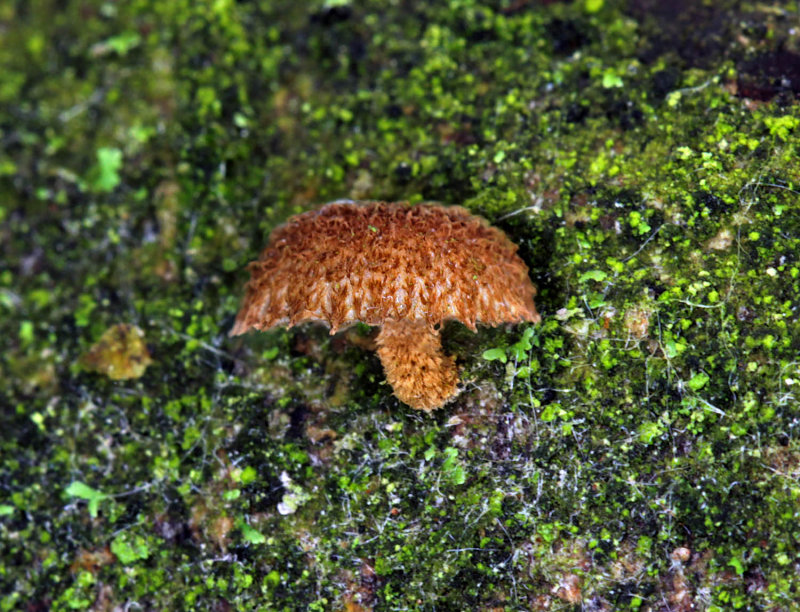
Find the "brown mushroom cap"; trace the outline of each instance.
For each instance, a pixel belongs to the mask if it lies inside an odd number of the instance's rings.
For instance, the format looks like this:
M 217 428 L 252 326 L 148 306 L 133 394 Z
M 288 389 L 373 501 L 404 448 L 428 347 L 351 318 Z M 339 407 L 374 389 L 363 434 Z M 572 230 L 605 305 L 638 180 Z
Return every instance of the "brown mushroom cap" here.
M 540 321 L 533 300 L 536 291 L 528 276 L 528 268 L 516 254 L 517 248 L 501 231 L 461 207 L 424 204 L 334 202 L 314 211 L 297 215 L 275 230 L 258 260 L 250 264 L 251 279 L 231 335 L 241 334 L 252 328 L 263 330 L 280 325 L 291 326 L 308 321 L 321 321 L 331 326 L 331 333 L 357 322 L 378 326 L 387 320 L 413 320 L 433 326 L 455 318 L 474 330 L 477 323 L 496 325 L 507 322 Z

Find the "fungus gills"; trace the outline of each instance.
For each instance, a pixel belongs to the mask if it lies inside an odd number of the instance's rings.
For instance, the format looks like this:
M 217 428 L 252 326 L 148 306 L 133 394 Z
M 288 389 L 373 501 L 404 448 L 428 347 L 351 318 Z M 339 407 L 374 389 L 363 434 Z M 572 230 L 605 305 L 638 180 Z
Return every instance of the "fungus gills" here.
M 383 325 L 376 340 L 378 346 L 377 353 L 383 366 L 387 380 L 392 387 L 396 397 L 413 408 L 429 411 L 439 407 L 457 394 L 458 372 L 453 357 L 443 354 L 439 332 L 425 321 L 413 320 L 386 320 Z

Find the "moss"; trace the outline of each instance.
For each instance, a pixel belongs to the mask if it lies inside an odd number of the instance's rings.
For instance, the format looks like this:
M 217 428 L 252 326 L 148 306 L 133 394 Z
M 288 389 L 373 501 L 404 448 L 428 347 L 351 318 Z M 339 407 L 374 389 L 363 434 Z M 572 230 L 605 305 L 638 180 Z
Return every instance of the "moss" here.
M 797 600 L 797 385 L 800 203 L 797 93 L 776 75 L 791 39 L 784 13 L 794 4 L 720 3 L 665 13 L 651 2 L 520 3 L 465 1 L 394 8 L 383 3 L 43 2 L 0 7 L 5 44 L 0 47 L 0 242 L 6 268 L 0 272 L 0 327 L 8 346 L 0 357 L 0 455 L 0 609 L 174 608 L 293 609 L 570 609 L 578 604 L 641 609 L 694 605 L 711 609 L 789 607 Z M 444 328 L 444 345 L 462 370 L 463 391 L 452 407 L 428 417 L 411 412 L 393 399 L 363 330 L 332 338 L 314 326 L 228 340 L 250 261 L 278 222 L 315 204 L 343 197 L 458 203 L 490 218 L 517 243 L 538 287 L 543 324 L 473 332 L 455 323 Z M 152 363 L 139 378 L 117 381 L 83 371 L 77 361 L 107 329 L 119 322 L 142 329 Z
M 125 324 L 119 324 L 108 329 L 100 338 L 79 360 L 82 367 L 89 371 L 94 371 L 105 375 L 114 380 L 121 380 L 141 377 L 152 360 L 147 350 L 142 331 L 138 328 Z

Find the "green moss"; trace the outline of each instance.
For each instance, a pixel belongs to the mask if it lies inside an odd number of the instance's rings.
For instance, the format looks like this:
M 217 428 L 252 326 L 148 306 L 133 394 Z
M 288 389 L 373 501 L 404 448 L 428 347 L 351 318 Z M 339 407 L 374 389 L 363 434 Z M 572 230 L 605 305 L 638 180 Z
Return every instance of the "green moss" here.
M 796 136 L 800 113 L 791 93 L 759 104 L 731 94 L 750 57 L 777 52 L 789 26 L 771 8 L 730 2 L 689 8 L 693 28 L 622 2 L 551 3 L 541 6 L 472 1 L 421 4 L 413 11 L 380 3 L 44 2 L 0 8 L 5 33 L 0 90 L 0 235 L 7 269 L 0 272 L 0 327 L 9 345 L 0 357 L 1 452 L 0 535 L 0 610 L 43 605 L 58 610 L 121 606 L 256 609 L 538 608 L 565 609 L 594 600 L 616 609 L 657 607 L 685 590 L 690 601 L 716 609 L 789 607 L 795 599 L 800 456 L 796 432 L 800 215 Z M 333 338 L 314 326 L 228 339 L 246 278 L 245 264 L 256 257 L 270 230 L 292 213 L 341 197 L 460 203 L 489 218 L 515 240 L 537 286 L 542 325 L 470 331 L 458 323 L 446 325 L 444 343 L 461 367 L 464 390 L 451 406 L 433 415 L 417 414 L 393 399 L 363 328 Z M 106 330 L 120 322 L 141 329 L 152 362 L 139 378 L 117 381 L 82 370 L 77 362 Z M 769 37 L 752 35 L 764 23 Z

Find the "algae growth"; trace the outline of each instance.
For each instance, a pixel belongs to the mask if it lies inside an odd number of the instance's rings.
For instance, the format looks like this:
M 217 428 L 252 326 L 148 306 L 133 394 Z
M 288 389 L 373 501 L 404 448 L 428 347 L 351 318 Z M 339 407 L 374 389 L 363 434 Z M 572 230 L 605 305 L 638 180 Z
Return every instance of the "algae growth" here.
M 134 609 L 651 609 L 789 609 L 798 598 L 800 209 L 797 2 L 658 3 L 652 0 L 383 2 L 113 2 L 40 0 L 0 6 L 0 249 L 0 330 L 6 340 L 0 361 L 2 420 L 0 487 L 0 610 Z M 537 285 L 542 325 L 472 332 L 455 323 L 444 329 L 444 347 L 457 358 L 466 387 L 453 406 L 430 416 L 416 414 L 394 400 L 359 327 L 334 337 L 314 326 L 228 340 L 249 262 L 275 226 L 291 214 L 342 197 L 458 203 L 502 227 L 518 245 Z M 85 358 L 108 329 L 137 329 L 137 353 L 150 363 L 122 381 Z

